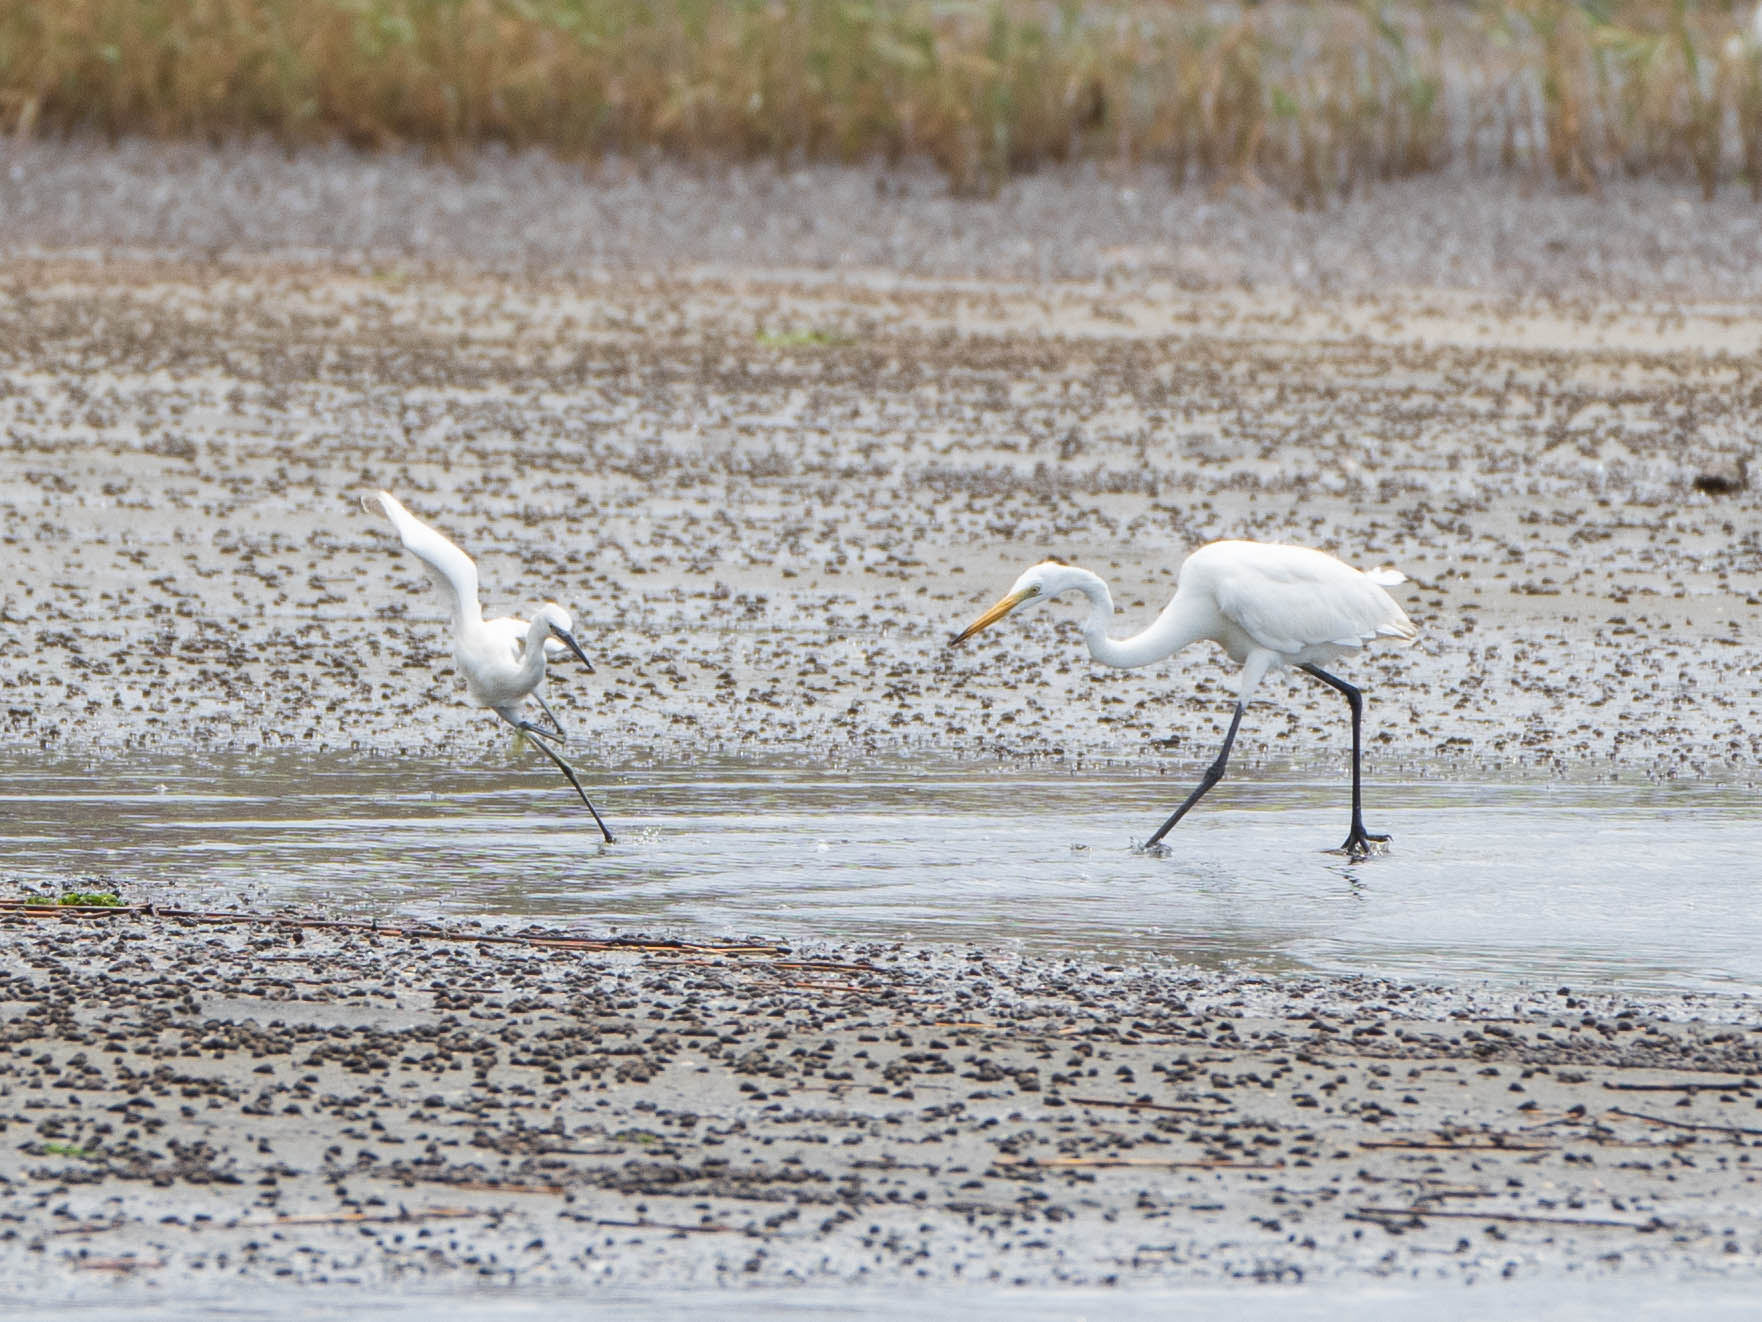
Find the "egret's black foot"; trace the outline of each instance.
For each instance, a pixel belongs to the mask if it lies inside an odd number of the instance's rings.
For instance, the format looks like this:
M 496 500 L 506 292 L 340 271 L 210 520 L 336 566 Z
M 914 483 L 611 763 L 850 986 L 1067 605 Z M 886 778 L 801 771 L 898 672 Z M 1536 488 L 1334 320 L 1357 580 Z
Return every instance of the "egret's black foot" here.
M 1158 858 L 1169 857 L 1173 852 L 1167 844 L 1159 840 L 1135 844 L 1131 846 L 1131 853 L 1142 856 Z
M 1390 835 L 1365 832 L 1361 829 L 1352 832 L 1339 848 L 1328 852 L 1342 855 L 1354 861 L 1389 853 Z

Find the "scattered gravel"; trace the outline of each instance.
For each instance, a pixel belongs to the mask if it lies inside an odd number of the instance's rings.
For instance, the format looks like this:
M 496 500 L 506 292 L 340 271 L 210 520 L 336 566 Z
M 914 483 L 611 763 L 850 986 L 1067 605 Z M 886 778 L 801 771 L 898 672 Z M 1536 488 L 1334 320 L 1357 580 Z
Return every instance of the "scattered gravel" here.
M 1267 979 L 874 946 L 740 954 L 673 951 L 590 952 L 264 923 L 241 928 L 127 916 L 14 925 L 0 950 L 1 1273 L 16 1297 L 45 1301 L 111 1291 L 118 1273 L 147 1289 L 415 1285 L 1027 1284 L 1064 1285 L 1383 1279 L 1460 1282 L 1571 1272 L 1755 1277 L 1762 1258 L 1762 1211 L 1748 1154 L 1762 1134 L 1762 1030 L 1721 1019 L 1717 1000 L 1628 1005 L 1568 989 L 1504 998 L 1361 980 Z

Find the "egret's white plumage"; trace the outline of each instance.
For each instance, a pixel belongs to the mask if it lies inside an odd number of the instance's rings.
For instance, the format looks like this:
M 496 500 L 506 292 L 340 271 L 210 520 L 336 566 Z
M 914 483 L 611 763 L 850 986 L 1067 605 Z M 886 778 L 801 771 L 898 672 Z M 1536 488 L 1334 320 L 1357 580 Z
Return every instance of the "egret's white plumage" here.
M 571 651 L 591 670 L 593 666 L 573 636 L 570 613 L 552 601 L 540 605 L 529 622 L 513 617 L 484 618 L 479 598 L 479 579 L 475 563 L 456 544 L 412 514 L 390 493 L 381 491 L 365 498 L 363 504 L 382 513 L 392 524 L 405 548 L 420 560 L 448 605 L 453 642 L 453 655 L 473 703 L 487 708 L 521 731 L 565 773 L 609 842 L 614 838 L 587 797 L 571 767 L 543 742 L 547 739 L 567 737 L 542 695 L 547 663 Z M 546 731 L 525 718 L 520 707 L 529 696 L 537 702 L 556 729 Z
M 1091 605 L 1081 627 L 1092 657 L 1114 667 L 1137 667 L 1165 658 L 1198 641 L 1213 640 L 1241 667 L 1236 709 L 1224 747 L 1201 785 L 1149 841 L 1153 846 L 1220 777 L 1246 704 L 1269 671 L 1295 665 L 1345 695 L 1353 713 L 1354 759 L 1353 824 L 1344 849 L 1361 856 L 1379 839 L 1363 831 L 1359 785 L 1361 695 L 1355 688 L 1319 669 L 1323 665 L 1380 639 L 1411 643 L 1418 631 L 1386 589 L 1406 579 L 1392 568 L 1362 572 L 1322 552 L 1302 547 L 1223 540 L 1199 548 L 1181 565 L 1175 594 L 1147 629 L 1120 640 L 1107 635 L 1115 610 L 1107 584 L 1094 573 L 1055 559 L 1028 568 L 1003 598 L 952 640 L 957 645 L 1014 610 L 1071 591 L 1082 591 Z

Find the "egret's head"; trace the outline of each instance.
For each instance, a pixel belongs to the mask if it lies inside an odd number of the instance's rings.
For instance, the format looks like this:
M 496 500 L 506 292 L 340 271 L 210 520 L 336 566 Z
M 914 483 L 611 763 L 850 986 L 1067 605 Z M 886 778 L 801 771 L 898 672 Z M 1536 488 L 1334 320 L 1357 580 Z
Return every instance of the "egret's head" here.
M 544 622 L 550 636 L 558 640 L 577 656 L 590 672 L 594 670 L 593 665 L 572 634 L 572 618 L 567 610 L 553 602 L 546 602 L 534 614 L 534 619 Z
M 1018 608 L 1043 602 L 1079 584 L 1084 572 L 1056 558 L 1049 558 L 1022 573 L 1005 596 L 982 614 L 951 640 L 950 646 L 958 645 Z

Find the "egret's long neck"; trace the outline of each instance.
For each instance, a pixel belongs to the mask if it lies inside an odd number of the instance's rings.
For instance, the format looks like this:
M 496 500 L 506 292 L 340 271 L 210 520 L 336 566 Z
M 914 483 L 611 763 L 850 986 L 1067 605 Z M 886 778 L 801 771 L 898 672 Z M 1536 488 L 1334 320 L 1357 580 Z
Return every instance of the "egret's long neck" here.
M 1082 578 L 1075 586 L 1089 599 L 1090 611 L 1080 626 L 1092 656 L 1103 664 L 1124 668 L 1140 666 L 1171 655 L 1192 643 L 1213 636 L 1215 624 L 1210 612 L 1194 610 L 1177 595 L 1149 626 L 1138 633 L 1122 639 L 1109 638 L 1108 629 L 1114 617 L 1114 605 L 1107 585 L 1098 577 L 1085 571 Z
M 543 676 L 546 662 L 545 644 L 549 636 L 549 625 L 543 618 L 536 618 L 528 624 L 519 670 L 522 681 L 536 684 Z

